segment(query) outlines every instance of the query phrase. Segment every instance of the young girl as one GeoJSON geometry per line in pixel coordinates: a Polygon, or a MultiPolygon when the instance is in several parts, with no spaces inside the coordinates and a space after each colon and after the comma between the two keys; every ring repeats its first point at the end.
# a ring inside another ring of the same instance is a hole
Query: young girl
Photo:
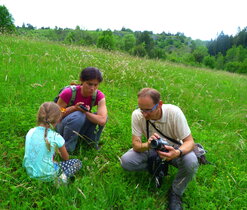
{"type": "Polygon", "coordinates": [[[77,159],[73,159],[69,160],[69,155],[65,147],[65,141],[62,136],[54,131],[53,129],[60,120],[62,116],[59,106],[53,102],[45,102],[40,106],[37,117],[37,122],[38,126],[34,128],[30,129],[26,136],[25,147],[25,153],[23,163],[23,165],[26,169],[27,173],[31,178],[35,178],[44,181],[51,181],[59,176],[63,182],[67,182],[68,178],[72,177],[82,166],[81,161],[77,159]],[[54,161],[54,156],[57,149],[59,154],[64,161],[58,163],[54,161]]]}

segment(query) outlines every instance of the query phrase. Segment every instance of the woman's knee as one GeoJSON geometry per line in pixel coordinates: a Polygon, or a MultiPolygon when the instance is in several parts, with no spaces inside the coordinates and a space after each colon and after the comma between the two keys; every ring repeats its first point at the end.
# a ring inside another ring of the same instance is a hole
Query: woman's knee
{"type": "Polygon", "coordinates": [[[76,111],[74,112],[73,112],[66,117],[70,118],[68,119],[72,121],[73,120],[85,120],[86,119],[86,115],[80,111],[76,111]]]}
{"type": "Polygon", "coordinates": [[[72,113],[67,116],[63,119],[63,123],[67,123],[66,124],[71,126],[74,127],[74,126],[78,127],[82,127],[84,124],[86,120],[86,115],[83,113],[79,111],[76,111],[72,113]]]}

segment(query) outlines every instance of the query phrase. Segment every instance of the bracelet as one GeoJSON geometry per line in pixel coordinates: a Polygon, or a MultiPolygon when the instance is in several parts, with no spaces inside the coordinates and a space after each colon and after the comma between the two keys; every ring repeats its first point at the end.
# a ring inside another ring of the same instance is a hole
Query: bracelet
{"type": "Polygon", "coordinates": [[[183,153],[181,149],[179,148],[176,149],[179,150],[180,154],[179,157],[182,157],[183,153]]]}
{"type": "Polygon", "coordinates": [[[66,108],[60,107],[60,111],[63,113],[67,112],[66,111],[66,108]]]}

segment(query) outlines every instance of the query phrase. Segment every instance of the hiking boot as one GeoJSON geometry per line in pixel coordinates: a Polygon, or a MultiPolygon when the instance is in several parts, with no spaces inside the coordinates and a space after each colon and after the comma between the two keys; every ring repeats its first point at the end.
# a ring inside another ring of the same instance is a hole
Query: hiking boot
{"type": "Polygon", "coordinates": [[[180,210],[184,209],[182,207],[182,201],[180,196],[175,193],[171,188],[169,191],[168,198],[169,202],[168,207],[169,210],[180,210]]]}

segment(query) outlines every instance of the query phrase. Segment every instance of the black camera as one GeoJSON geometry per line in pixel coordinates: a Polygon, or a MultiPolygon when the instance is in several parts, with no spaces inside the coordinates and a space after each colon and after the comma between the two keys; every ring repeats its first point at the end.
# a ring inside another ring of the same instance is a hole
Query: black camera
{"type": "Polygon", "coordinates": [[[163,152],[170,152],[163,146],[170,146],[170,145],[165,139],[159,138],[160,139],[155,139],[151,141],[151,145],[150,143],[151,148],[162,151],[163,152]]]}
{"type": "Polygon", "coordinates": [[[89,110],[84,106],[80,104],[79,107],[85,111],[89,112],[89,110]]]}

